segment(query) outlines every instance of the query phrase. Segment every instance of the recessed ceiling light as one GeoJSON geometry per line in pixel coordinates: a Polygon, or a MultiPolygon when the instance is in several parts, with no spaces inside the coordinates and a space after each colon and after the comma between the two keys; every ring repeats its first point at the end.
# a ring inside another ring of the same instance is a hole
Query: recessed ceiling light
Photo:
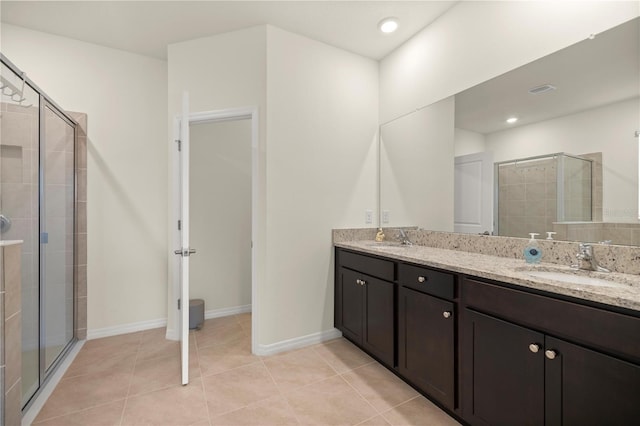
{"type": "Polygon", "coordinates": [[[518,118],[516,117],[511,117],[506,120],[507,123],[512,124],[518,121],[518,118]]]}
{"type": "Polygon", "coordinates": [[[378,27],[383,33],[391,33],[397,30],[398,26],[398,22],[397,18],[392,17],[388,17],[379,22],[378,27]]]}

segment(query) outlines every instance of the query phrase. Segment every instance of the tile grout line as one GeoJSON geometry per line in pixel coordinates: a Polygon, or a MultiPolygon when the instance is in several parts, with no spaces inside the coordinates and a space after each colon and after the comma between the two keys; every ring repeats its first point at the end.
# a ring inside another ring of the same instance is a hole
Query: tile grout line
{"type": "Polygon", "coordinates": [[[80,410],[75,411],[58,415],[51,417],[46,418],[37,422],[33,422],[31,425],[36,426],[46,422],[49,422],[53,420],[62,418],[71,415],[73,415],[91,410],[97,408],[105,406],[117,402],[122,401],[127,398],[122,398],[99,404],[87,407],[80,410]]]}
{"type": "Polygon", "coordinates": [[[336,375],[343,379],[351,388],[355,390],[358,395],[366,402],[371,406],[376,413],[380,414],[378,410],[349,382],[343,375],[344,374],[366,366],[378,361],[376,361],[373,359],[369,362],[359,366],[355,368],[350,369],[344,372],[340,372],[325,360],[323,356],[315,350],[315,346],[320,346],[316,345],[310,349],[312,349],[317,353],[319,357],[325,361],[336,373],[336,375]]]}
{"type": "MultiPolygon", "coordinates": [[[[196,353],[196,357],[198,361],[198,365],[200,369],[200,379],[206,411],[207,413],[207,420],[210,426],[212,423],[212,419],[207,398],[207,395],[204,382],[204,377],[202,373],[202,369],[200,367],[200,361],[199,348],[198,341],[194,331],[193,336],[195,349],[196,353]]],[[[191,339],[191,334],[190,337],[191,339]]]]}
{"type": "MultiPolygon", "coordinates": [[[[344,380],[370,405],[371,405],[378,414],[376,415],[382,415],[411,401],[422,396],[419,392],[411,387],[417,394],[414,396],[406,400],[399,403],[388,408],[383,411],[381,411],[375,408],[370,401],[359,392],[347,379],[343,377],[344,380]]],[[[374,360],[374,361],[363,365],[356,368],[340,374],[342,377],[342,375],[356,370],[378,362],[374,360]]],[[[387,418],[385,417],[385,421],[389,422],[387,418]]]]}
{"type": "Polygon", "coordinates": [[[261,361],[272,381],[278,391],[279,395],[284,401],[287,406],[294,417],[298,425],[302,424],[296,412],[291,405],[288,399],[280,387],[275,380],[270,370],[262,358],[261,357],[261,361]]]}
{"type": "Polygon", "coordinates": [[[120,419],[119,426],[123,425],[122,424],[124,419],[124,415],[126,410],[130,392],[139,356],[141,349],[142,344],[142,340],[144,333],[140,336],[140,340],[138,343],[138,348],[136,352],[136,357],[134,363],[133,368],[130,374],[129,382],[125,399],[120,419]]]}
{"type": "Polygon", "coordinates": [[[387,423],[392,424],[391,420],[388,419],[385,415],[396,409],[401,406],[421,397],[425,398],[419,393],[415,396],[414,397],[409,399],[390,408],[378,414],[383,417],[387,423]]]}
{"type": "MultiPolygon", "coordinates": [[[[344,374],[339,374],[340,378],[345,382],[346,382],[348,386],[352,388],[360,398],[366,402],[373,410],[376,414],[368,419],[363,420],[363,422],[375,417],[381,414],[380,412],[360,391],[351,384],[351,382],[346,379],[343,375],[344,374]]],[[[347,371],[350,372],[356,369],[354,369],[347,371]]]]}

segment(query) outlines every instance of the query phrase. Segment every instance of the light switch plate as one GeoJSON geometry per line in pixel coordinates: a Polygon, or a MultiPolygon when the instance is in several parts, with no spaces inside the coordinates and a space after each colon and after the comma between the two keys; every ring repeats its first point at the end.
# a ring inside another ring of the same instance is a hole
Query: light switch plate
{"type": "Polygon", "coordinates": [[[371,210],[365,210],[365,223],[368,224],[372,224],[373,222],[373,211],[371,210]]]}
{"type": "Polygon", "coordinates": [[[382,223],[388,224],[390,219],[390,211],[388,210],[383,210],[382,213],[382,223]]]}

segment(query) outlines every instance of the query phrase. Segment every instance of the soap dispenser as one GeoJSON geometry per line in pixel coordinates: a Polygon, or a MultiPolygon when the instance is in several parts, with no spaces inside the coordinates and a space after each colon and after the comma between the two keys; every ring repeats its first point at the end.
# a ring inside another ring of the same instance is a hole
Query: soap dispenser
{"type": "Polygon", "coordinates": [[[530,233],[530,239],[527,245],[524,250],[524,255],[526,262],[532,264],[539,264],[542,256],[542,252],[537,243],[535,237],[539,235],[538,233],[530,233]]]}

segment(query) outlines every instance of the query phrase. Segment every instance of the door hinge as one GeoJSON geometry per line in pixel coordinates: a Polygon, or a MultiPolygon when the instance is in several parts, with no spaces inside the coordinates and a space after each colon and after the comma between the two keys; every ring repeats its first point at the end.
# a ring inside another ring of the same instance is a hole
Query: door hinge
{"type": "Polygon", "coordinates": [[[181,301],[179,298],[177,301],[177,305],[179,310],[181,309],[181,301]]]}
{"type": "Polygon", "coordinates": [[[178,151],[181,151],[181,140],[175,140],[176,144],[177,142],[178,151]]]}
{"type": "Polygon", "coordinates": [[[177,222],[178,230],[181,230],[181,220],[178,220],[177,222]]]}

